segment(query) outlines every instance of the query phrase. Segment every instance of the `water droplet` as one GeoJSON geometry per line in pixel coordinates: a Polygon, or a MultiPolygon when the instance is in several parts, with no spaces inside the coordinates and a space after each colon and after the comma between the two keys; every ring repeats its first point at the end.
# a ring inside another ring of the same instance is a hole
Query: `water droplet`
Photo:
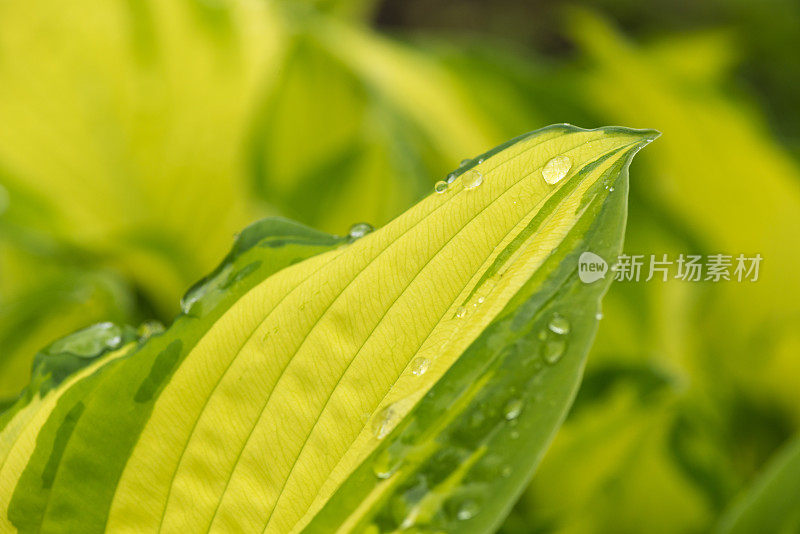
{"type": "Polygon", "coordinates": [[[613,192],[614,191],[614,187],[613,186],[608,188],[609,192],[613,192]]]}
{"type": "Polygon", "coordinates": [[[461,503],[458,509],[457,514],[457,518],[460,520],[467,520],[473,518],[479,511],[479,506],[477,502],[473,500],[469,499],[461,503]]]}
{"type": "Polygon", "coordinates": [[[542,170],[542,175],[545,181],[550,184],[556,184],[566,176],[573,164],[568,156],[560,155],[553,158],[546,163],[542,170]]]}
{"type": "Polygon", "coordinates": [[[548,325],[549,330],[556,334],[561,335],[565,335],[569,333],[570,329],[570,325],[568,320],[564,317],[555,313],[548,325]]]}
{"type": "Polygon", "coordinates": [[[456,178],[457,176],[455,172],[452,172],[448,174],[445,180],[447,184],[449,184],[453,182],[456,178]]]}
{"type": "Polygon", "coordinates": [[[411,363],[411,371],[413,375],[420,376],[424,374],[429,368],[431,363],[430,359],[423,357],[419,357],[414,359],[411,363]]]}
{"type": "Polygon", "coordinates": [[[225,263],[210,274],[193,285],[185,294],[182,298],[180,303],[183,313],[189,315],[201,315],[206,309],[214,306],[218,301],[223,289],[230,280],[233,267],[233,263],[225,263]]]}
{"type": "Polygon", "coordinates": [[[41,352],[50,355],[58,355],[66,353],[86,359],[93,359],[109,350],[118,348],[122,344],[124,331],[122,327],[109,322],[104,322],[93,325],[73,333],[54,342],[41,352]]]}
{"type": "Polygon", "coordinates": [[[137,334],[141,341],[145,341],[155,335],[163,333],[165,329],[164,325],[158,321],[154,320],[150,320],[143,323],[139,326],[137,330],[137,334]]]}
{"type": "Polygon", "coordinates": [[[440,194],[446,192],[448,188],[448,183],[442,180],[435,183],[434,190],[435,192],[440,194]]]}
{"type": "Polygon", "coordinates": [[[597,312],[595,315],[595,319],[600,320],[604,319],[603,318],[603,313],[601,312],[597,312]]]}
{"type": "Polygon", "coordinates": [[[485,302],[485,297],[480,297],[477,299],[477,303],[479,304],[483,304],[481,303],[485,302]]]}
{"type": "Polygon", "coordinates": [[[513,399],[506,404],[504,411],[505,418],[510,421],[516,419],[520,414],[523,408],[523,403],[521,399],[513,399]]]}
{"type": "Polygon", "coordinates": [[[456,313],[456,317],[459,318],[463,318],[466,314],[467,309],[463,306],[461,306],[457,308],[456,313]]]}
{"type": "Polygon", "coordinates": [[[463,181],[465,189],[473,189],[479,187],[483,182],[483,175],[479,171],[475,170],[471,170],[463,175],[463,181]]]}
{"type": "Polygon", "coordinates": [[[355,240],[360,238],[374,231],[374,227],[367,223],[356,223],[351,226],[348,235],[349,239],[355,240]]]}
{"type": "Polygon", "coordinates": [[[477,160],[477,164],[480,164],[484,162],[485,160],[484,158],[480,158],[477,160]]]}
{"type": "Polygon", "coordinates": [[[109,352],[120,348],[128,343],[140,341],[137,330],[130,326],[121,326],[108,322],[93,325],[72,333],[55,341],[38,352],[33,359],[32,368],[34,379],[30,387],[38,390],[42,393],[59,384],[69,375],[86,366],[96,359],[109,352]]]}
{"type": "Polygon", "coordinates": [[[386,437],[392,431],[399,421],[400,417],[398,412],[394,405],[389,405],[384,408],[376,415],[373,426],[373,432],[376,438],[380,440],[386,437]]]}
{"type": "Polygon", "coordinates": [[[229,276],[227,278],[219,287],[226,289],[230,287],[241,280],[245,279],[249,275],[254,272],[261,266],[262,262],[260,261],[256,261],[248,264],[229,276]]]}
{"type": "Polygon", "coordinates": [[[564,339],[551,339],[544,346],[544,351],[543,358],[550,364],[555,364],[560,360],[564,353],[566,347],[566,343],[564,339]]]}
{"type": "Polygon", "coordinates": [[[468,159],[465,159],[461,160],[460,165],[461,167],[465,166],[471,162],[473,160],[466,158],[468,159]]]}
{"type": "Polygon", "coordinates": [[[400,459],[391,454],[387,448],[378,455],[373,464],[373,471],[376,477],[380,479],[388,479],[397,471],[400,465],[400,459]]]}

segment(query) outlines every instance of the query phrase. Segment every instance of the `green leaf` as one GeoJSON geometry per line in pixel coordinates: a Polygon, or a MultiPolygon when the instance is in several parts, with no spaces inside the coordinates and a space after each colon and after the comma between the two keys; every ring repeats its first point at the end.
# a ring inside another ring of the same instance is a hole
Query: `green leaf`
{"type": "Polygon", "coordinates": [[[585,285],[578,278],[578,256],[589,250],[610,261],[620,251],[627,201],[627,165],[637,150],[655,138],[657,132],[612,128],[589,130],[559,124],[525,135],[465,163],[443,193],[433,194],[378,231],[362,237],[335,238],[284,220],[268,219],[243,232],[226,261],[184,297],[184,312],[169,329],[123,359],[116,360],[92,381],[70,388],[38,435],[22,474],[0,475],[0,508],[9,510],[0,529],[51,532],[251,531],[285,532],[307,528],[310,532],[408,526],[484,531],[497,525],[530,477],[571,403],[597,322],[598,303],[611,277],[585,285]]]}
{"type": "Polygon", "coordinates": [[[800,509],[797,504],[800,500],[800,438],[796,438],[780,451],[769,463],[762,474],[756,479],[752,485],[723,515],[715,531],[721,534],[743,534],[755,532],[796,533],[800,528],[800,509]]]}
{"type": "Polygon", "coordinates": [[[22,474],[37,446],[41,454],[45,449],[41,444],[49,429],[60,421],[59,409],[66,401],[65,394],[74,395],[94,382],[109,364],[130,354],[136,346],[138,339],[131,336],[130,329],[106,323],[85,329],[56,342],[38,354],[31,383],[8,409],[0,415],[0,486],[5,490],[0,495],[0,500],[6,508],[9,496],[8,487],[22,474]]]}

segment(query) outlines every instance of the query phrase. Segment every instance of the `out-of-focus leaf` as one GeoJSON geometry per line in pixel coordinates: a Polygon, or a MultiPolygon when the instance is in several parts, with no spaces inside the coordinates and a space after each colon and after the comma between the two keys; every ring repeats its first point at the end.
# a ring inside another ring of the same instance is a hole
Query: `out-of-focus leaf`
{"type": "Polygon", "coordinates": [[[37,348],[65,333],[100,320],[131,321],[154,314],[165,320],[175,314],[178,296],[224,252],[233,232],[264,208],[251,201],[242,150],[260,89],[280,52],[283,31],[272,5],[252,0],[195,1],[175,0],[141,2],[80,0],[69,5],[49,0],[0,4],[0,180],[3,199],[0,220],[0,397],[20,390],[37,348]]]}
{"type": "Polygon", "coordinates": [[[0,6],[0,111],[0,164],[12,206],[28,197],[40,205],[37,216],[44,232],[57,240],[96,255],[142,287],[163,313],[173,312],[175,296],[219,257],[232,233],[252,216],[240,153],[256,92],[267,63],[278,48],[279,29],[270,8],[262,2],[241,0],[209,4],[185,0],[139,2],[82,0],[68,5],[47,0],[24,3],[5,3],[0,6]]]}
{"type": "Polygon", "coordinates": [[[669,533],[684,530],[687,525],[703,525],[710,519],[702,494],[673,467],[666,445],[666,438],[674,405],[668,390],[658,391],[649,404],[642,404],[628,384],[618,384],[603,403],[588,404],[562,427],[535,478],[535,482],[520,501],[517,512],[523,525],[548,531],[570,533],[609,532],[630,533],[641,532],[644,524],[648,532],[669,533]]]}
{"type": "Polygon", "coordinates": [[[287,214],[327,231],[337,232],[359,219],[380,225],[397,215],[411,202],[423,196],[433,183],[432,177],[443,177],[451,164],[507,138],[461,88],[460,80],[422,51],[391,41],[367,28],[325,16],[288,3],[281,12],[294,32],[289,38],[280,78],[266,91],[249,145],[251,166],[256,188],[270,204],[285,208],[287,214]]]}
{"type": "MultiPolygon", "coordinates": [[[[22,258],[6,250],[7,256],[3,259],[18,264],[20,268],[28,267],[36,276],[36,282],[30,287],[12,288],[15,296],[3,298],[0,310],[0,399],[14,397],[30,377],[31,358],[38,350],[37,344],[43,339],[50,340],[57,338],[65,331],[72,331],[103,318],[118,321],[136,318],[130,290],[118,277],[108,272],[85,270],[73,266],[69,268],[63,267],[57,273],[31,262],[42,258],[22,258]]],[[[14,268],[3,262],[4,274],[9,275],[5,267],[14,268]]],[[[13,276],[11,279],[22,283],[21,278],[13,276]]]]}
{"type": "Polygon", "coordinates": [[[636,48],[617,35],[602,20],[584,13],[575,16],[573,33],[591,60],[580,85],[600,110],[629,121],[644,121],[664,124],[670,139],[641,162],[651,170],[655,180],[641,194],[691,231],[706,253],[753,256],[760,254],[763,259],[758,282],[709,284],[708,308],[701,320],[704,337],[696,357],[709,376],[727,375],[743,389],[775,396],[800,420],[798,389],[786,380],[775,380],[773,369],[781,368],[783,376],[800,373],[799,359],[786,360],[773,346],[799,329],[800,305],[794,295],[800,294],[800,277],[796,277],[800,251],[788,245],[800,231],[800,173],[794,161],[771,140],[764,123],[745,102],[727,97],[717,85],[688,83],[685,70],[656,60],[665,57],[663,46],[655,56],[636,48]]]}
{"type": "Polygon", "coordinates": [[[715,531],[721,534],[746,534],[756,532],[767,532],[791,534],[800,531],[800,466],[800,439],[796,439],[788,444],[773,458],[747,491],[723,515],[715,531]]]}

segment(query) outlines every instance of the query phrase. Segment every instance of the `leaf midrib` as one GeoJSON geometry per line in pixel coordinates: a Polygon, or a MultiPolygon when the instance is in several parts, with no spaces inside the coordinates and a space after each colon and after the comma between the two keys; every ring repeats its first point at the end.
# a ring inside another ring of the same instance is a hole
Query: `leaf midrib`
{"type": "MultiPolygon", "coordinates": [[[[453,195],[453,197],[445,202],[435,207],[432,211],[427,214],[419,221],[407,229],[402,233],[394,240],[387,244],[387,246],[379,255],[381,254],[388,248],[397,240],[417,226],[422,222],[429,217],[434,213],[440,208],[445,206],[450,200],[454,199],[458,195],[453,195]]],[[[549,138],[529,147],[522,152],[513,156],[502,162],[499,162],[497,166],[493,167],[492,170],[493,170],[502,165],[513,159],[521,156],[526,152],[535,148],[541,144],[551,140],[554,138],[549,138]]],[[[165,501],[164,509],[162,512],[162,520],[159,527],[160,531],[163,525],[163,521],[167,506],[168,501],[165,501]]],[[[192,431],[188,436],[184,448],[184,453],[190,441],[194,431],[192,431]]],[[[199,413],[195,423],[197,423],[200,419],[205,410],[205,406],[199,413]]],[[[517,181],[512,184],[509,188],[513,187],[530,174],[528,174],[521,178],[517,181]]],[[[569,150],[573,150],[592,141],[587,141],[577,145],[569,150]]],[[[174,484],[175,477],[173,473],[173,477],[171,478],[170,487],[169,491],[171,491],[174,484]]],[[[179,469],[181,464],[180,460],[174,472],[175,474],[179,469]]],[[[255,329],[253,333],[245,342],[250,339],[251,339],[257,329],[255,329]]],[[[224,371],[220,378],[220,381],[225,375],[224,371]]],[[[488,205],[492,205],[497,199],[495,199],[488,205]]],[[[295,288],[288,294],[292,294],[297,288],[295,288]]],[[[236,360],[236,356],[232,357],[232,362],[236,360]]],[[[508,189],[501,194],[501,195],[508,191],[508,189]]],[[[519,141],[523,141],[526,139],[524,138],[519,141]]],[[[463,193],[463,190],[458,192],[459,193],[463,193]]],[[[183,452],[180,457],[183,458],[183,452]]],[[[312,324],[311,331],[314,327],[312,324]]],[[[374,261],[377,257],[376,258],[370,261],[374,261]]],[[[196,425],[192,428],[196,428],[196,425]]],[[[109,517],[107,515],[106,519],[109,517]]],[[[49,496],[48,499],[49,502],[49,496]]]]}
{"type": "MultiPolygon", "coordinates": [[[[529,173],[522,176],[515,182],[466,222],[462,228],[449,239],[432,255],[430,259],[423,264],[418,271],[398,294],[396,298],[391,302],[370,332],[365,338],[363,342],[350,361],[344,369],[332,390],[334,392],[349,369],[363,348],[381,324],[383,320],[406,291],[431,262],[439,252],[461,233],[466,226],[507,194],[524,180],[543,167],[537,167],[529,173]]],[[[280,502],[283,491],[302,455],[309,440],[326,409],[333,395],[331,393],[321,409],[313,425],[307,434],[299,452],[285,478],[282,486],[278,493],[278,497],[275,502],[262,532],[267,532],[272,515],[280,502]]],[[[510,231],[502,236],[499,241],[501,243],[516,227],[519,223],[527,217],[534,210],[542,208],[561,188],[554,188],[544,197],[515,224],[512,226],[510,231]]],[[[415,355],[419,350],[430,337],[450,309],[459,299],[462,293],[458,293],[454,298],[437,321],[433,325],[431,329],[422,340],[414,353],[415,355]]],[[[402,375],[402,370],[384,396],[375,406],[380,406],[399,379],[402,375]]],[[[617,147],[599,155],[595,160],[618,151],[623,150],[627,145],[621,147],[617,147]]],[[[495,252],[493,248],[481,264],[478,271],[495,252]]],[[[553,213],[550,213],[538,228],[541,228],[548,221],[552,219],[553,213]]],[[[540,232],[537,231],[527,237],[526,241],[530,240],[540,232]]],[[[357,436],[362,432],[367,423],[364,424],[356,435],[357,436]]],[[[582,145],[578,145],[569,150],[574,150],[582,145]]],[[[574,193],[574,189],[567,194],[568,196],[574,193]]],[[[526,150],[531,149],[539,145],[535,145],[526,150]]],[[[520,156],[526,152],[522,152],[516,156],[520,156]]],[[[506,162],[504,162],[493,168],[496,168],[506,162]]],[[[319,494],[320,488],[317,492],[315,496],[319,494]]],[[[468,280],[473,280],[474,275],[468,280]]],[[[592,162],[586,162],[585,166],[592,162]]],[[[579,184],[575,184],[576,190],[579,184]]]]}
{"type": "MultiPolygon", "coordinates": [[[[336,303],[341,296],[367,268],[380,258],[390,247],[400,239],[442,208],[455,199],[458,194],[463,194],[466,190],[463,189],[437,206],[415,223],[401,233],[393,240],[387,243],[385,247],[362,267],[358,272],[354,274],[352,279],[346,284],[326,308],[321,312],[320,316],[310,327],[303,340],[298,346],[293,353],[296,355],[302,347],[310,334],[329,309],[336,303]]],[[[262,408],[259,413],[251,430],[244,442],[237,456],[237,458],[232,468],[230,476],[226,480],[225,488],[220,496],[212,518],[206,531],[208,533],[212,528],[230,482],[240,459],[253,433],[257,427],[259,421],[268,405],[273,393],[277,387],[285,371],[293,359],[291,356],[281,371],[274,384],[262,408]]],[[[435,258],[436,254],[433,254],[425,264],[421,267],[419,272],[413,277],[409,283],[388,308],[382,317],[378,321],[373,329],[366,337],[364,342],[355,355],[345,370],[352,364],[352,362],[363,347],[380,324],[383,318],[395,302],[403,295],[405,290],[416,278],[423,269],[435,258]]],[[[498,197],[492,200],[465,223],[464,227],[471,222],[492,205],[510,190],[541,167],[537,167],[535,170],[528,174],[523,176],[498,195],[498,197]]],[[[519,157],[538,146],[553,139],[545,139],[539,143],[535,144],[521,152],[499,163],[490,170],[485,172],[486,174],[503,165],[515,158],[519,157]]],[[[280,493],[279,493],[268,518],[264,530],[268,527],[268,524],[272,516],[272,512],[277,506],[280,500],[280,493]]],[[[249,336],[242,345],[242,347],[251,339],[258,327],[269,319],[270,315],[269,315],[254,329],[254,333],[249,336]]],[[[287,484],[291,474],[297,462],[297,458],[291,468],[284,481],[282,488],[287,484]]],[[[449,239],[440,248],[437,253],[448,243],[463,231],[463,227],[449,239]]],[[[328,404],[328,400],[326,403],[312,427],[312,431],[316,426],[325,408],[328,404]]],[[[170,490],[174,483],[175,475],[180,468],[180,464],[177,465],[170,484],[170,490]]],[[[205,409],[208,403],[206,402],[197,417],[197,421],[201,420],[202,413],[205,409]]],[[[222,373],[222,374],[214,389],[221,383],[227,370],[222,373]]],[[[301,449],[301,453],[305,446],[311,433],[310,431],[301,449]]],[[[185,452],[192,435],[191,433],[187,440],[186,446],[184,449],[185,452]]],[[[237,358],[238,354],[232,358],[231,363],[228,367],[232,366],[234,360],[237,358]]],[[[578,145],[571,150],[582,146],[590,141],[578,145]]],[[[159,527],[159,532],[164,524],[163,523],[159,527]]],[[[544,198],[542,202],[548,198],[550,196],[544,198]]],[[[293,292],[300,284],[291,291],[293,292]]],[[[288,297],[289,293],[283,298],[288,297]]],[[[341,379],[340,376],[337,386],[341,379]]],[[[553,192],[558,190],[554,189],[553,192]]],[[[241,352],[241,346],[239,350],[241,352]]],[[[210,400],[211,395],[209,395],[210,400]]]]}

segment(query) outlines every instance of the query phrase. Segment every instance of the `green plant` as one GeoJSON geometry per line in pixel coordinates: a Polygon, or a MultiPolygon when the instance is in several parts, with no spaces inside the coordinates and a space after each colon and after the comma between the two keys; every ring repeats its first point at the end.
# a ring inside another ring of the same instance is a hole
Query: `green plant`
{"type": "Polygon", "coordinates": [[[383,531],[403,527],[478,533],[496,528],[528,481],[571,404],[598,321],[599,302],[611,278],[587,284],[577,278],[578,256],[587,250],[609,259],[619,253],[625,225],[628,165],[635,152],[655,138],[657,132],[614,128],[587,130],[559,124],[522,136],[464,163],[428,197],[377,232],[358,224],[346,238],[325,234],[281,218],[266,219],[244,230],[221,265],[184,296],[182,313],[164,333],[149,325],[138,331],[105,323],[50,345],[36,357],[32,385],[0,417],[0,529],[25,532],[170,531],[383,531]]]}

